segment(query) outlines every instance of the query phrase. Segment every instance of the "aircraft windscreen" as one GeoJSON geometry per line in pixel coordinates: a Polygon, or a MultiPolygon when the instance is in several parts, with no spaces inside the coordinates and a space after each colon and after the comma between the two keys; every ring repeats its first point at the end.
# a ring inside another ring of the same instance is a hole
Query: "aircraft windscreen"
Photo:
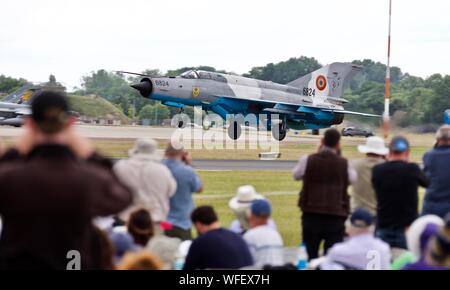
{"type": "Polygon", "coordinates": [[[191,71],[187,71],[181,74],[180,77],[190,79],[198,79],[198,75],[196,71],[190,70],[191,71]]]}

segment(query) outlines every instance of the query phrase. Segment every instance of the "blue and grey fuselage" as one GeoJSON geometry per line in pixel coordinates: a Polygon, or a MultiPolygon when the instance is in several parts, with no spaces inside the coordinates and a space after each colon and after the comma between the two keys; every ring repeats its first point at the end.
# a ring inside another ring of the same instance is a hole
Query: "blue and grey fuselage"
{"type": "Polygon", "coordinates": [[[164,105],[181,108],[188,106],[201,106],[203,110],[214,112],[224,119],[231,115],[239,114],[245,116],[249,114],[262,115],[276,114],[280,117],[282,130],[289,128],[300,130],[307,129],[319,129],[342,123],[345,114],[353,114],[371,116],[375,115],[346,111],[342,105],[348,102],[342,98],[345,86],[353,75],[362,69],[358,66],[348,63],[333,63],[297,79],[285,85],[233,75],[211,72],[190,70],[177,77],[144,77],[140,83],[132,86],[140,92],[142,96],[159,101],[164,105]]]}

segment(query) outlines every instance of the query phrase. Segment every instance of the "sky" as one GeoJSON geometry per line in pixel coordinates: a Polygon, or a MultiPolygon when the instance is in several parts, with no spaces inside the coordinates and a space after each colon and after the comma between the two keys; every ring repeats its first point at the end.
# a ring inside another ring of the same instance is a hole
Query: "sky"
{"type": "MultiPolygon", "coordinates": [[[[321,64],[367,58],[386,63],[388,22],[388,0],[228,0],[224,1],[204,0],[47,0],[2,0],[0,4],[0,74],[16,77],[22,77],[34,82],[47,81],[50,74],[54,74],[58,80],[70,89],[81,84],[81,77],[99,69],[141,72],[146,69],[159,69],[163,71],[188,66],[207,65],[241,74],[247,72],[253,67],[301,56],[315,57],[321,64]]],[[[450,0],[393,0],[391,65],[400,67],[404,72],[423,77],[436,73],[450,74],[450,0]]]]}

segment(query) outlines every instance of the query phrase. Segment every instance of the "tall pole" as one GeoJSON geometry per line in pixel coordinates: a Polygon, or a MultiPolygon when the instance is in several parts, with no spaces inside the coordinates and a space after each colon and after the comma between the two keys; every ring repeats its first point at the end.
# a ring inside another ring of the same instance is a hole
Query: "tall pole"
{"type": "Polygon", "coordinates": [[[391,37],[391,26],[392,4],[392,0],[389,0],[389,18],[388,35],[388,39],[387,62],[386,74],[385,97],[384,107],[383,122],[383,127],[384,139],[388,138],[390,129],[390,114],[389,110],[390,102],[390,59],[391,37]]]}

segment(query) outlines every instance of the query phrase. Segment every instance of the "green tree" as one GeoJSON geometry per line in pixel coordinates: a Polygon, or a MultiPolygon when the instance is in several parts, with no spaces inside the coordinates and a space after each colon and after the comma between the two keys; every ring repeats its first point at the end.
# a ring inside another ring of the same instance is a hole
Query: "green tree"
{"type": "Polygon", "coordinates": [[[304,57],[306,56],[302,56],[298,58],[290,58],[289,60],[280,62],[276,64],[270,63],[265,66],[259,67],[253,67],[250,72],[244,75],[244,76],[258,79],[271,81],[282,84],[285,84],[320,68],[321,66],[318,61],[314,58],[304,57]]]}
{"type": "Polygon", "coordinates": [[[139,113],[139,120],[143,121],[141,120],[147,119],[151,120],[151,124],[161,124],[164,119],[166,119],[170,118],[170,113],[169,109],[165,106],[159,103],[152,105],[147,105],[142,108],[139,113]]]}
{"type": "Polygon", "coordinates": [[[26,84],[28,82],[24,79],[20,78],[18,79],[1,75],[0,76],[0,93],[3,93],[8,94],[13,92],[20,88],[22,86],[26,84]]]}

